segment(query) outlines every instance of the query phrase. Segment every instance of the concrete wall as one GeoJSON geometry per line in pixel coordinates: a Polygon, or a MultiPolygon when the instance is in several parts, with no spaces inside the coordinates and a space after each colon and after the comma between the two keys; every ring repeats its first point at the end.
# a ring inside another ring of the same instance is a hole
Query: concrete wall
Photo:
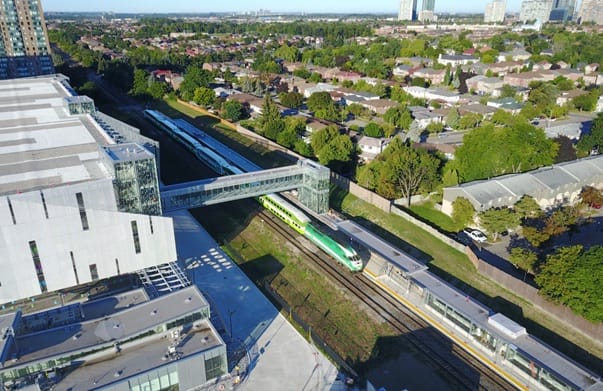
{"type": "Polygon", "coordinates": [[[353,195],[371,204],[390,214],[392,202],[386,198],[382,197],[375,193],[360,186],[349,179],[331,171],[331,183],[342,189],[347,191],[353,195]]]}
{"type": "Polygon", "coordinates": [[[35,240],[48,291],[55,291],[91,281],[90,264],[96,264],[99,279],[126,273],[176,260],[177,257],[172,218],[118,212],[110,178],[96,181],[43,189],[44,203],[39,190],[0,198],[0,208],[2,212],[0,228],[0,271],[0,302],[7,302],[42,294],[29,242],[35,240]],[[89,230],[84,230],[75,193],[82,193],[89,230]],[[135,252],[131,221],[136,221],[141,252],[135,252]],[[9,198],[14,218],[14,224],[8,204],[9,198]],[[120,266],[117,271],[116,258],[120,266]],[[77,282],[73,262],[77,271],[77,282]]]}

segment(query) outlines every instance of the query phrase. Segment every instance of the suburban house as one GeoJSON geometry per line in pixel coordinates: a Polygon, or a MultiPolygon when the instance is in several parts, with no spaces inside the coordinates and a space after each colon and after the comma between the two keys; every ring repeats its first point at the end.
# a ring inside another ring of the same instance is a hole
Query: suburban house
{"type": "Polygon", "coordinates": [[[518,102],[515,99],[509,97],[503,98],[493,101],[488,101],[486,105],[497,109],[501,109],[515,115],[520,112],[524,105],[518,102]]]}
{"type": "Polygon", "coordinates": [[[496,89],[501,88],[504,84],[503,79],[496,77],[487,77],[482,75],[478,75],[473,77],[466,80],[466,84],[469,91],[474,91],[478,94],[482,95],[489,94],[493,94],[496,89]]]}
{"type": "Polygon", "coordinates": [[[383,115],[388,109],[399,106],[398,102],[386,99],[377,99],[375,100],[366,100],[358,103],[362,106],[368,109],[377,114],[383,115]]]}
{"type": "Polygon", "coordinates": [[[525,61],[530,60],[531,54],[524,49],[516,48],[509,52],[500,52],[497,58],[498,62],[513,61],[525,61]]]}
{"type": "Polygon", "coordinates": [[[479,61],[479,59],[473,56],[467,55],[452,55],[440,54],[437,61],[443,65],[450,65],[454,67],[461,65],[465,65],[470,63],[474,63],[479,61]]]}
{"type": "Polygon", "coordinates": [[[358,141],[357,144],[361,151],[360,157],[365,161],[369,161],[374,159],[378,155],[388,146],[392,139],[393,138],[378,138],[366,136],[362,136],[358,141]]]}
{"type": "Polygon", "coordinates": [[[441,89],[431,88],[427,88],[415,86],[408,86],[403,88],[403,90],[412,96],[417,98],[429,100],[436,100],[444,102],[451,104],[455,104],[459,102],[461,98],[460,94],[456,92],[441,89]]]}
{"type": "Polygon", "coordinates": [[[430,68],[424,68],[418,69],[412,74],[412,77],[419,77],[424,79],[428,81],[432,84],[443,84],[444,82],[447,71],[446,69],[437,70],[430,68]]]}

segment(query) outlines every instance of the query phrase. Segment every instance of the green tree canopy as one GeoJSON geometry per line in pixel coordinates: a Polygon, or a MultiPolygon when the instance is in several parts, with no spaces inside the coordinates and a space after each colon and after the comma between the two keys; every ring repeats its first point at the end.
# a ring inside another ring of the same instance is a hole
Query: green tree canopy
{"type": "Polygon", "coordinates": [[[279,94],[279,99],[281,104],[287,107],[292,108],[299,108],[303,103],[303,95],[298,92],[292,91],[291,92],[283,93],[279,94]]]}
{"type": "Polygon", "coordinates": [[[496,127],[491,124],[486,124],[471,131],[464,136],[463,143],[455,152],[455,159],[449,163],[458,170],[461,182],[465,182],[497,176],[510,173],[518,173],[534,169],[543,166],[552,164],[557,154],[558,144],[546,137],[543,130],[527,124],[517,124],[512,127],[496,127]]]}
{"type": "Polygon", "coordinates": [[[193,101],[198,104],[206,107],[211,106],[214,102],[216,98],[215,92],[211,89],[206,87],[198,87],[194,93],[193,101]]]}
{"type": "Polygon", "coordinates": [[[461,226],[465,226],[469,225],[474,222],[474,218],[476,211],[472,204],[467,198],[461,197],[457,197],[452,204],[452,213],[451,217],[457,224],[461,226]]]}
{"type": "Polygon", "coordinates": [[[230,100],[225,102],[223,106],[223,112],[222,116],[226,119],[230,121],[235,122],[243,118],[244,116],[244,110],[242,104],[239,102],[234,100],[230,100]]]}
{"type": "Polygon", "coordinates": [[[548,256],[534,279],[540,288],[540,293],[555,302],[567,305],[574,311],[589,320],[595,322],[603,322],[603,291],[601,287],[603,283],[603,274],[592,272],[603,270],[603,246],[594,246],[585,251],[583,247],[579,245],[577,246],[563,247],[553,254],[548,256]]]}
{"type": "Polygon", "coordinates": [[[339,118],[339,111],[328,92],[315,92],[308,98],[307,103],[308,108],[312,111],[317,118],[325,119],[333,121],[337,121],[339,118]]]}
{"type": "Polygon", "coordinates": [[[518,221],[517,216],[512,209],[504,207],[502,208],[491,208],[479,214],[480,225],[489,233],[492,234],[494,240],[497,240],[499,234],[508,229],[518,226],[518,221]]]}
{"type": "Polygon", "coordinates": [[[376,123],[374,122],[370,122],[364,129],[364,133],[366,136],[379,138],[377,137],[383,137],[384,133],[383,128],[376,123]]]}
{"type": "Polygon", "coordinates": [[[407,198],[407,206],[410,207],[410,197],[418,193],[421,189],[427,190],[432,186],[441,162],[435,157],[431,155],[423,149],[416,149],[404,142],[399,138],[394,138],[387,148],[383,155],[386,160],[386,171],[389,180],[395,187],[399,193],[403,197],[407,198]]]}
{"type": "Polygon", "coordinates": [[[594,119],[593,124],[590,130],[590,133],[582,136],[576,146],[578,156],[583,157],[588,155],[593,147],[596,145],[603,147],[603,113],[599,113],[597,117],[594,119]]]}
{"type": "Polygon", "coordinates": [[[209,72],[195,65],[193,65],[188,67],[184,75],[183,80],[180,86],[180,95],[184,100],[188,101],[193,99],[194,95],[196,89],[200,87],[208,87],[210,82],[213,80],[213,75],[209,72]]]}
{"type": "Polygon", "coordinates": [[[312,133],[310,139],[310,143],[313,150],[319,153],[322,149],[325,146],[336,137],[340,134],[339,130],[334,126],[328,126],[312,133]]]}

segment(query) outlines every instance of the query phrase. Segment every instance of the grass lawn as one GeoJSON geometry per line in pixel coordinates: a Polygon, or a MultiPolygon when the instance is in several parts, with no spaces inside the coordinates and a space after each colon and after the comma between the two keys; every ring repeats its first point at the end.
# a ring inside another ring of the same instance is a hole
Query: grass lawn
{"type": "Polygon", "coordinates": [[[424,203],[413,205],[410,208],[411,213],[416,217],[429,223],[433,226],[436,227],[446,232],[451,233],[457,232],[463,229],[464,227],[453,221],[451,217],[435,209],[432,200],[424,203]]]}
{"type": "MultiPolygon", "coordinates": [[[[320,335],[322,339],[353,367],[360,369],[364,363],[370,359],[379,337],[395,335],[389,326],[374,320],[367,312],[362,310],[345,292],[307,265],[298,250],[282,239],[271,233],[270,229],[257,214],[261,207],[257,204],[248,200],[234,203],[232,208],[208,207],[193,212],[197,218],[202,218],[203,223],[210,233],[225,249],[251,279],[261,288],[268,286],[286,301],[303,320],[311,325],[313,333],[320,335]]],[[[301,241],[307,240],[301,236],[297,239],[301,241]]]]}

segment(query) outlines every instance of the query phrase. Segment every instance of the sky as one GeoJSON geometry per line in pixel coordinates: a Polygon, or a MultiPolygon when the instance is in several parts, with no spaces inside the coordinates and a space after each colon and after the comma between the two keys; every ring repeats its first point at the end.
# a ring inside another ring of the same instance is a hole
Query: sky
{"type": "MultiPolygon", "coordinates": [[[[70,11],[74,12],[91,11],[97,11],[123,13],[172,13],[181,12],[194,13],[217,12],[237,12],[256,11],[260,9],[285,12],[298,12],[317,13],[324,12],[357,13],[397,13],[399,0],[308,0],[298,1],[268,0],[222,0],[218,1],[202,0],[176,0],[172,1],[160,0],[101,0],[93,1],[71,0],[42,0],[42,6],[45,12],[58,11],[70,11]]],[[[436,0],[435,4],[436,12],[471,12],[480,13],[484,12],[486,0],[436,0]]],[[[521,0],[507,0],[507,12],[519,12],[521,0]]],[[[418,9],[420,9],[422,0],[418,0],[418,9]]]]}

